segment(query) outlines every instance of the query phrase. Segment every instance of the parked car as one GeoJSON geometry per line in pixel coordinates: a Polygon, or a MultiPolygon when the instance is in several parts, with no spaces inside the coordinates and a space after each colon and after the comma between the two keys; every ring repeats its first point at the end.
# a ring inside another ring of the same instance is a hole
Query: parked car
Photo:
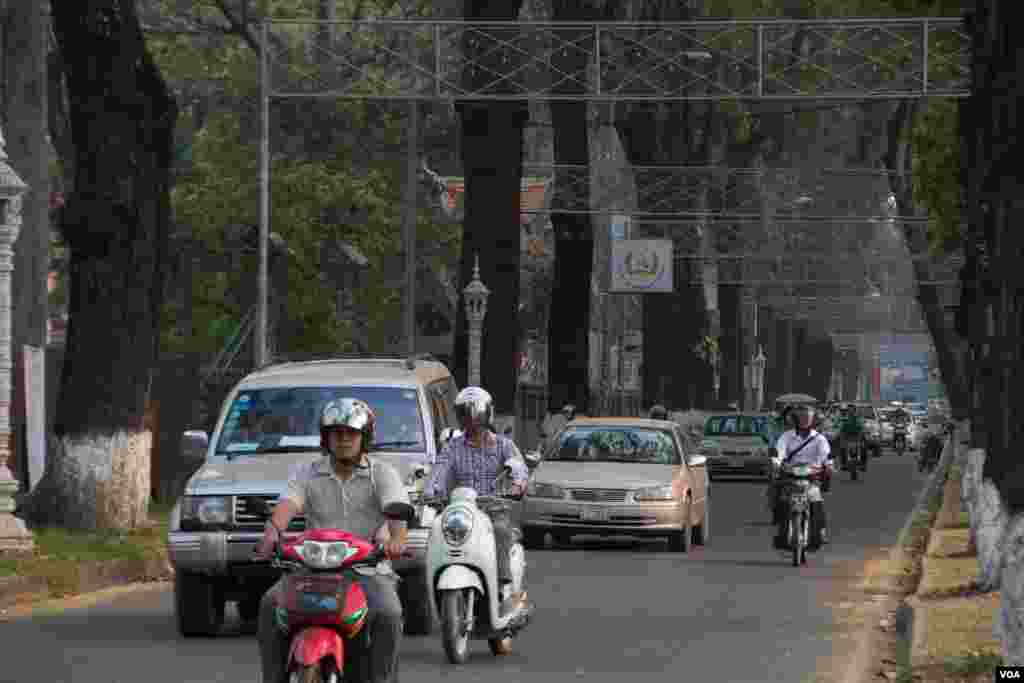
{"type": "Polygon", "coordinates": [[[705,457],[698,454],[676,422],[648,419],[604,417],[600,418],[577,418],[566,425],[543,454],[540,465],[535,469],[522,504],[521,526],[527,547],[539,547],[549,531],[557,541],[568,542],[573,535],[661,536],[668,538],[671,551],[687,552],[693,543],[706,544],[710,533],[709,481],[705,457]]]}
{"type": "Polygon", "coordinates": [[[770,477],[772,472],[772,458],[774,454],[775,431],[770,415],[765,413],[735,413],[709,416],[705,423],[703,438],[699,447],[699,453],[706,456],[709,474],[716,479],[723,476],[759,477],[770,477]]]}
{"type": "MultiPolygon", "coordinates": [[[[189,479],[184,494],[171,512],[168,536],[169,558],[175,570],[175,606],[178,629],[184,636],[215,635],[223,623],[226,601],[237,601],[242,619],[255,618],[261,596],[280,576],[280,571],[251,559],[261,537],[267,517],[253,498],[274,503],[285,490],[290,472],[298,465],[321,459],[319,419],[323,405],[334,398],[349,397],[365,400],[377,414],[376,437],[369,456],[396,466],[416,503],[426,474],[437,456],[441,432],[455,426],[454,401],[458,389],[446,366],[428,357],[377,357],[339,357],[325,360],[278,363],[247,375],[228,395],[206,453],[205,464],[189,479]]],[[[397,573],[405,579],[399,584],[408,633],[429,633],[434,622],[427,600],[424,567],[428,528],[409,529],[409,557],[392,563],[397,573]]],[[[290,524],[289,532],[301,532],[305,527],[301,515],[290,524]]]]}

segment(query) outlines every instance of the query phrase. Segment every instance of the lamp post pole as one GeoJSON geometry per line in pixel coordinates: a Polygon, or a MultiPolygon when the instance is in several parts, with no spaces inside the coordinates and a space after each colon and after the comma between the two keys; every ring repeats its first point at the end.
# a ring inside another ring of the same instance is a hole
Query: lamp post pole
{"type": "Polygon", "coordinates": [[[480,366],[481,356],[483,323],[487,309],[487,300],[491,292],[482,282],[479,278],[479,260],[477,255],[475,259],[473,278],[463,291],[466,309],[469,337],[468,382],[468,386],[479,386],[481,370],[480,366]]]}
{"type": "Polygon", "coordinates": [[[28,187],[7,163],[6,144],[0,130],[0,552],[30,552],[34,545],[32,536],[22,521],[13,515],[15,507],[14,496],[19,486],[7,464],[11,454],[10,404],[12,383],[11,275],[13,270],[13,246],[19,235],[21,224],[21,199],[28,187]]]}

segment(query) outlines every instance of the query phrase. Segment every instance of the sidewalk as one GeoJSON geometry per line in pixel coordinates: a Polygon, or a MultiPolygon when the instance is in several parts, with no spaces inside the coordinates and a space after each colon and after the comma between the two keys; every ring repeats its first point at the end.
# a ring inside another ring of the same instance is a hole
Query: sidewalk
{"type": "Polygon", "coordinates": [[[921,580],[916,591],[906,602],[912,614],[912,627],[910,633],[910,671],[902,673],[905,681],[918,680],[930,683],[977,682],[993,680],[993,669],[1001,663],[1000,644],[995,632],[999,603],[999,593],[980,594],[976,588],[979,566],[976,554],[970,551],[968,518],[961,505],[961,471],[959,465],[953,464],[943,489],[942,503],[931,530],[928,546],[923,558],[921,580]]]}

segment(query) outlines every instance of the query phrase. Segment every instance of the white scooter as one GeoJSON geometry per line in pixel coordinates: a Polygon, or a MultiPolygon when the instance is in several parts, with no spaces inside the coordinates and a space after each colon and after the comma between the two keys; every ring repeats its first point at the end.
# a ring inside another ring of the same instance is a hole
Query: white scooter
{"type": "MultiPolygon", "coordinates": [[[[435,498],[431,503],[445,508],[434,521],[428,543],[426,568],[432,606],[441,623],[442,642],[448,659],[452,664],[464,664],[468,658],[468,640],[473,639],[486,639],[494,655],[508,654],[515,634],[527,625],[533,608],[516,597],[523,590],[526,561],[524,547],[516,540],[510,550],[512,583],[505,595],[499,595],[496,553],[492,522],[487,511],[496,506],[509,506],[503,497],[479,496],[473,488],[461,487],[452,491],[448,503],[435,498]]],[[[524,456],[527,467],[533,469],[539,462],[539,454],[529,453],[524,456]]],[[[507,470],[498,476],[499,481],[507,479],[507,470]]]]}

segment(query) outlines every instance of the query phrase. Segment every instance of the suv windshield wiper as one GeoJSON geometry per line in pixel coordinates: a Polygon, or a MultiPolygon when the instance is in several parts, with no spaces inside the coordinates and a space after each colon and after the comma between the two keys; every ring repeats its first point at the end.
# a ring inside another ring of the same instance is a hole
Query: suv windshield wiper
{"type": "Polygon", "coordinates": [[[397,441],[376,442],[372,445],[374,446],[370,449],[375,451],[390,447],[395,448],[414,446],[420,445],[423,443],[418,440],[395,440],[397,441]]]}

